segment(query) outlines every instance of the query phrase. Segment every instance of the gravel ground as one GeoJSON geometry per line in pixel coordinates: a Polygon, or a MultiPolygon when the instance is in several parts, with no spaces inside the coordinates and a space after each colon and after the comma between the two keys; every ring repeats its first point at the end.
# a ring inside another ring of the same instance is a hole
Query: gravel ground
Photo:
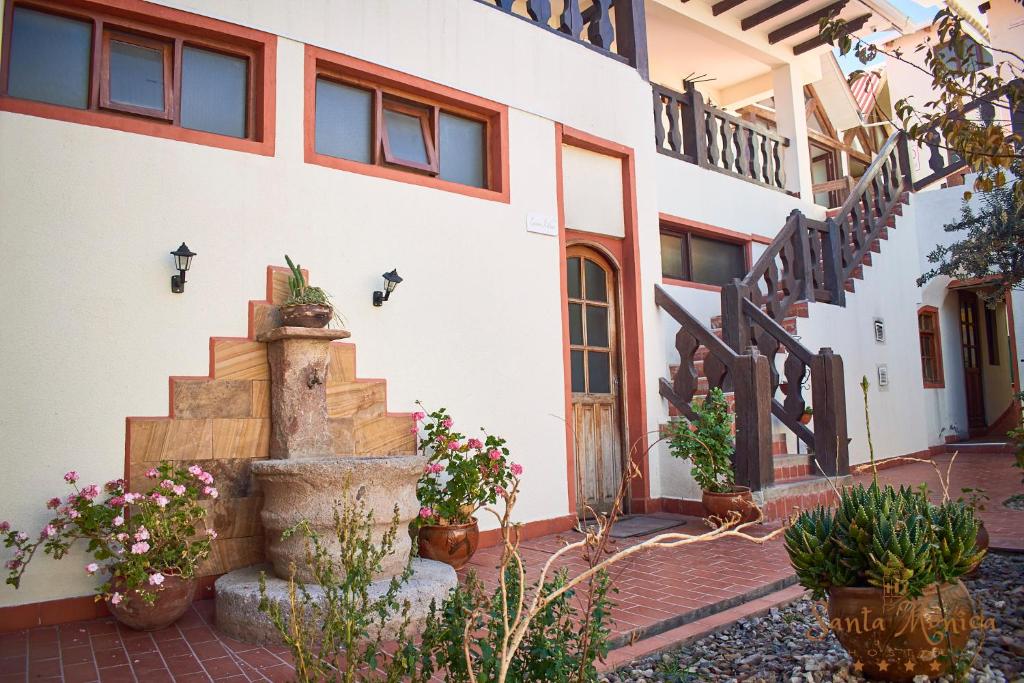
{"type": "Polygon", "coordinates": [[[1024,510],[1024,494],[1017,494],[1005,500],[1002,504],[1007,508],[1015,510],[1024,510]]]}
{"type": "MultiPolygon", "coordinates": [[[[726,630],[665,654],[638,659],[606,676],[603,681],[609,683],[649,681],[666,681],[671,683],[716,681],[729,682],[738,681],[796,683],[821,683],[829,681],[862,681],[862,677],[851,672],[851,661],[833,635],[817,642],[806,639],[807,630],[816,624],[811,612],[811,601],[804,599],[789,606],[772,610],[768,615],[738,621],[726,630]]],[[[968,680],[975,683],[1024,682],[1024,555],[990,555],[985,560],[977,576],[965,581],[981,612],[994,618],[997,630],[987,633],[968,680]]],[[[967,647],[974,648],[978,645],[972,639],[967,647]]]]}

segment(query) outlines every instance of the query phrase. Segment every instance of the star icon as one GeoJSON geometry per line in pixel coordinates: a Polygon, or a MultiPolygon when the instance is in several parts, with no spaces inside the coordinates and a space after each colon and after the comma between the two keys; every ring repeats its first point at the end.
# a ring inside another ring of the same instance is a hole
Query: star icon
{"type": "Polygon", "coordinates": [[[888,671],[889,664],[888,660],[883,660],[878,663],[878,670],[881,671],[888,671]]]}
{"type": "Polygon", "coordinates": [[[906,671],[912,671],[915,666],[915,661],[911,658],[904,661],[904,667],[906,671]]]}
{"type": "Polygon", "coordinates": [[[856,672],[860,673],[863,671],[864,665],[863,663],[858,660],[854,662],[853,667],[853,668],[856,672]]]}
{"type": "Polygon", "coordinates": [[[941,665],[937,659],[933,659],[929,666],[929,668],[933,671],[937,672],[941,669],[941,665]]]}

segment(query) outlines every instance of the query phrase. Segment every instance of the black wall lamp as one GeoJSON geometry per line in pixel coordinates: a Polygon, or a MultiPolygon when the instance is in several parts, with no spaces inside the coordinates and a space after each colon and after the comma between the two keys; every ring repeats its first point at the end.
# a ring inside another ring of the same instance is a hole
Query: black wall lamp
{"type": "Polygon", "coordinates": [[[403,281],[403,278],[399,276],[395,268],[391,271],[383,274],[385,285],[384,291],[377,291],[373,292],[373,305],[378,307],[383,305],[384,302],[387,301],[397,285],[403,281]]]}
{"type": "Polygon", "coordinates": [[[183,293],[186,280],[185,276],[190,267],[191,261],[196,254],[190,250],[184,242],[174,251],[170,252],[175,261],[175,265],[179,272],[179,275],[172,275],[171,282],[171,291],[174,293],[183,293]]]}

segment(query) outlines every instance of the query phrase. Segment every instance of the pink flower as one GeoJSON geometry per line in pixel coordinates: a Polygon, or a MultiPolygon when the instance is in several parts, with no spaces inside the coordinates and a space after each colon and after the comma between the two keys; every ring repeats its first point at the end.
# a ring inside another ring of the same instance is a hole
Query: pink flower
{"type": "Polygon", "coordinates": [[[79,511],[74,509],[70,509],[68,512],[68,516],[72,519],[76,519],[80,517],[80,515],[79,511]]]}
{"type": "Polygon", "coordinates": [[[216,530],[212,529],[212,528],[207,530],[207,534],[211,541],[216,539],[218,535],[216,531],[216,530]]]}
{"type": "Polygon", "coordinates": [[[460,446],[459,442],[456,440],[450,440],[447,445],[450,450],[458,450],[460,446]]]}
{"type": "Polygon", "coordinates": [[[124,542],[128,538],[128,534],[124,532],[123,532],[116,534],[115,538],[120,542],[124,542]]]}
{"type": "Polygon", "coordinates": [[[410,428],[410,433],[415,434],[417,434],[419,430],[417,426],[414,426],[410,428]]]}
{"type": "Polygon", "coordinates": [[[93,499],[100,493],[98,488],[94,483],[82,490],[81,495],[87,499],[93,499]]]}
{"type": "Polygon", "coordinates": [[[157,586],[161,585],[164,581],[165,577],[161,573],[157,572],[158,573],[151,574],[148,579],[148,583],[153,586],[157,586]]]}
{"type": "Polygon", "coordinates": [[[47,509],[55,509],[61,505],[61,500],[58,496],[50,499],[47,503],[47,509]]]}
{"type": "Polygon", "coordinates": [[[494,491],[498,494],[502,496],[505,496],[507,492],[506,491],[503,487],[499,486],[495,486],[494,491]]]}
{"type": "Polygon", "coordinates": [[[418,411],[412,414],[413,420],[418,422],[424,420],[426,416],[424,412],[418,411]]]}
{"type": "Polygon", "coordinates": [[[150,539],[150,533],[145,526],[140,526],[134,536],[136,541],[144,541],[150,539]]]}
{"type": "Polygon", "coordinates": [[[122,600],[122,596],[118,591],[112,594],[110,599],[111,603],[115,605],[119,604],[122,600]]]}
{"type": "Polygon", "coordinates": [[[118,479],[109,481],[105,485],[105,490],[108,492],[113,492],[122,487],[125,483],[123,479],[118,479]]]}
{"type": "Polygon", "coordinates": [[[79,474],[75,471],[68,471],[64,476],[65,481],[69,483],[75,483],[79,478],[79,474]]]}
{"type": "Polygon", "coordinates": [[[23,542],[27,540],[28,539],[28,535],[24,532],[18,532],[16,536],[16,538],[19,542],[23,542]]]}
{"type": "Polygon", "coordinates": [[[451,418],[447,418],[442,421],[442,426],[446,429],[451,429],[453,425],[453,421],[451,418]]]}
{"type": "Polygon", "coordinates": [[[208,485],[212,485],[214,480],[213,476],[208,472],[203,471],[198,475],[198,479],[203,483],[208,485]]]}
{"type": "Polygon", "coordinates": [[[510,468],[513,475],[516,476],[520,476],[523,472],[523,467],[517,463],[513,463],[510,468]]]}
{"type": "Polygon", "coordinates": [[[176,484],[172,489],[174,494],[179,496],[185,494],[187,489],[184,485],[176,484]]]}
{"type": "Polygon", "coordinates": [[[421,507],[419,512],[419,516],[424,519],[431,518],[434,514],[433,510],[429,507],[421,507]]]}
{"type": "Polygon", "coordinates": [[[218,490],[216,488],[209,486],[203,488],[203,493],[210,496],[212,498],[216,499],[219,494],[218,490]]]}
{"type": "Polygon", "coordinates": [[[132,554],[140,555],[145,553],[150,550],[150,546],[146,541],[141,541],[132,545],[131,550],[132,554]]]}
{"type": "Polygon", "coordinates": [[[142,494],[134,493],[128,492],[130,493],[125,493],[124,498],[125,503],[130,504],[137,500],[143,498],[142,494]]]}
{"type": "Polygon", "coordinates": [[[0,522],[0,531],[5,532],[9,531],[10,529],[10,523],[7,521],[4,521],[0,522]]]}
{"type": "Polygon", "coordinates": [[[160,472],[155,468],[151,468],[146,471],[145,476],[148,478],[154,479],[158,477],[160,472]]]}
{"type": "Polygon", "coordinates": [[[188,468],[188,472],[192,475],[198,477],[203,471],[201,467],[197,465],[193,465],[188,468]]]}
{"type": "Polygon", "coordinates": [[[88,564],[85,568],[88,574],[94,574],[99,569],[99,565],[95,562],[88,564]]]}
{"type": "Polygon", "coordinates": [[[157,505],[162,508],[167,506],[169,502],[170,502],[168,498],[162,495],[157,495],[153,497],[153,499],[157,505]]]}
{"type": "Polygon", "coordinates": [[[174,481],[166,479],[160,483],[160,487],[166,490],[171,490],[175,485],[174,481]]]}
{"type": "Polygon", "coordinates": [[[441,463],[435,463],[431,465],[431,473],[436,474],[443,472],[445,468],[441,463]]]}
{"type": "Polygon", "coordinates": [[[15,559],[7,561],[5,565],[7,569],[11,570],[15,570],[19,568],[22,561],[15,559]]]}
{"type": "Polygon", "coordinates": [[[491,460],[496,460],[500,459],[502,455],[500,451],[496,448],[491,450],[487,453],[491,460]]]}
{"type": "Polygon", "coordinates": [[[52,537],[56,535],[57,531],[55,527],[51,524],[47,524],[43,529],[43,533],[47,538],[52,537]]]}
{"type": "Polygon", "coordinates": [[[435,437],[435,441],[439,444],[441,444],[445,442],[446,438],[443,434],[440,434],[435,437]]]}
{"type": "Polygon", "coordinates": [[[124,517],[119,515],[114,518],[113,517],[112,524],[115,526],[119,526],[123,525],[124,521],[124,517]]]}
{"type": "Polygon", "coordinates": [[[467,443],[468,443],[469,448],[478,450],[483,448],[483,442],[478,439],[474,438],[470,438],[467,443]]]}

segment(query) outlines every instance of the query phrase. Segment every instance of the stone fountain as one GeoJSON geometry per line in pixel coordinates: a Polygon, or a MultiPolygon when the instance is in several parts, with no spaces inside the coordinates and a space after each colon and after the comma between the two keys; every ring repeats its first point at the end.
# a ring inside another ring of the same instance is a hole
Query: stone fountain
{"type": "MultiPolygon", "coordinates": [[[[343,498],[360,500],[374,516],[374,538],[378,542],[390,526],[397,503],[401,527],[395,543],[395,552],[386,559],[370,591],[371,598],[386,591],[391,578],[404,572],[412,541],[404,529],[417,513],[416,484],[426,462],[425,456],[358,456],[333,453],[326,390],[331,341],[348,338],[348,331],[297,327],[277,327],[257,339],[268,344],[271,386],[271,428],[270,459],[252,463],[252,473],[265,498],[261,515],[266,541],[266,555],[271,565],[259,565],[231,572],[216,580],[216,625],[225,634],[246,642],[261,644],[281,643],[280,636],[265,614],[259,611],[259,576],[265,571],[268,598],[288,613],[288,579],[294,565],[296,578],[306,584],[312,597],[323,595],[305,564],[305,541],[299,534],[283,540],[280,532],[305,519],[328,547],[338,548],[333,516],[343,498]]],[[[441,602],[458,579],[450,565],[415,557],[412,577],[403,586],[397,600],[411,604],[409,615],[413,626],[425,619],[431,600],[441,602]]],[[[384,633],[392,634],[402,618],[397,614],[384,633]]]]}

